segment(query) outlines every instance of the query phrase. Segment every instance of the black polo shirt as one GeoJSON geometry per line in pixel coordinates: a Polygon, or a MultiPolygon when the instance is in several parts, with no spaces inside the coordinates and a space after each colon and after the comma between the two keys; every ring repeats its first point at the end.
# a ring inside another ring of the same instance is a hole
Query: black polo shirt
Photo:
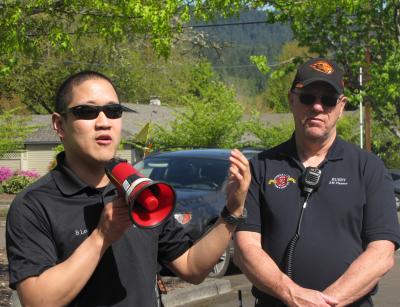
{"type": "MultiPolygon", "coordinates": [[[[7,218],[6,235],[10,277],[10,287],[14,289],[17,283],[31,276],[37,276],[47,269],[54,266],[67,259],[74,251],[91,233],[97,225],[104,205],[116,197],[116,188],[111,184],[100,190],[89,186],[79,180],[64,163],[64,154],[58,156],[58,166],[53,170],[19,194],[11,205],[7,218]]],[[[106,251],[91,278],[70,306],[156,306],[155,286],[157,269],[157,261],[168,263],[184,253],[192,243],[172,216],[162,225],[151,229],[131,228],[106,251]]]]}
{"type": "MultiPolygon", "coordinates": [[[[310,197],[302,219],[301,234],[296,246],[293,265],[293,280],[301,286],[321,291],[333,283],[365,249],[367,244],[376,240],[389,240],[395,243],[397,248],[400,243],[399,225],[396,212],[393,185],[386,169],[381,161],[376,156],[340,139],[336,138],[325,159],[319,167],[322,171],[321,186],[310,197]]],[[[238,227],[238,231],[252,231],[262,233],[262,247],[278,265],[283,272],[285,268],[285,252],[289,242],[295,234],[298,220],[305,198],[299,185],[299,178],[304,169],[297,156],[294,135],[290,140],[272,149],[261,153],[251,161],[252,180],[246,201],[248,216],[247,223],[238,227]]],[[[265,306],[271,306],[277,301],[253,287],[253,295],[266,302],[265,306]]],[[[362,306],[361,302],[352,306],[362,306]]]]}

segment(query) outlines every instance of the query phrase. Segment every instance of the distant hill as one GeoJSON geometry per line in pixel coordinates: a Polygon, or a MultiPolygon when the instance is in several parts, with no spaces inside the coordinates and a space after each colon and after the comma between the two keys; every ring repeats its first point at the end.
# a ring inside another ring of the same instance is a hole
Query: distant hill
{"type": "MultiPolygon", "coordinates": [[[[210,39],[221,44],[226,45],[221,51],[219,56],[215,50],[207,49],[203,51],[203,55],[213,64],[214,68],[222,77],[228,83],[232,83],[240,91],[246,95],[252,95],[259,92],[265,88],[265,78],[249,60],[250,55],[266,55],[271,63],[275,56],[279,54],[281,48],[284,43],[291,40],[293,35],[289,26],[284,25],[261,23],[256,24],[245,24],[196,28],[197,31],[201,31],[207,33],[210,39]]],[[[223,19],[221,18],[207,24],[217,24],[248,23],[262,21],[266,20],[265,12],[256,10],[243,11],[238,18],[223,19]]],[[[196,25],[205,25],[200,23],[196,25]]]]}

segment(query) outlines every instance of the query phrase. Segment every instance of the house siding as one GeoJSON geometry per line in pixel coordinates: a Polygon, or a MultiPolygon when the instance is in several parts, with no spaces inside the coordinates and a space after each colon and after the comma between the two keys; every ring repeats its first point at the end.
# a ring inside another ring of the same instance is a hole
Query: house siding
{"type": "Polygon", "coordinates": [[[26,145],[27,154],[25,167],[20,169],[27,170],[35,170],[41,175],[46,174],[49,170],[50,165],[54,158],[55,152],[54,154],[53,148],[56,146],[53,144],[48,145],[46,144],[32,144],[26,145]]]}
{"type": "MultiPolygon", "coordinates": [[[[26,153],[20,157],[22,157],[20,162],[21,168],[17,168],[15,169],[28,170],[35,170],[42,176],[48,172],[52,161],[53,161],[55,152],[53,150],[56,145],[52,144],[48,145],[42,144],[26,144],[26,153]],[[26,155],[26,159],[25,164],[22,156],[26,155]]],[[[117,155],[131,163],[136,159],[131,158],[135,156],[135,149],[126,148],[124,149],[118,150],[117,155]]]]}

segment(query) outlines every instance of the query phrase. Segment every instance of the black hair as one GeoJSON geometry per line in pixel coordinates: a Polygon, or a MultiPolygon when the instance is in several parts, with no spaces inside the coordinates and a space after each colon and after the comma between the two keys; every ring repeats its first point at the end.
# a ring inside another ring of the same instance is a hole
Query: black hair
{"type": "Polygon", "coordinates": [[[108,81],[112,86],[116,92],[118,97],[118,94],[113,83],[110,78],[101,73],[94,71],[86,70],[74,74],[70,76],[62,82],[58,89],[56,93],[55,100],[55,107],[54,111],[59,113],[63,113],[66,109],[73,97],[73,87],[79,85],[88,80],[98,79],[102,79],[108,81]]]}

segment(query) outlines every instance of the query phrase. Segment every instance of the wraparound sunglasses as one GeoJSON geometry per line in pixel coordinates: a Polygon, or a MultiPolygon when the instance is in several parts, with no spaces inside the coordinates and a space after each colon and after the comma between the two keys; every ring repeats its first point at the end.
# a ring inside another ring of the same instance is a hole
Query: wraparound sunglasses
{"type": "Polygon", "coordinates": [[[311,105],[315,103],[318,97],[319,98],[320,98],[321,103],[326,107],[332,107],[336,106],[337,103],[339,99],[340,98],[336,95],[325,95],[319,96],[312,94],[304,93],[293,91],[293,93],[298,95],[299,97],[300,102],[305,105],[311,105]]]}
{"type": "Polygon", "coordinates": [[[67,109],[66,113],[72,113],[76,119],[91,120],[97,118],[100,112],[104,112],[107,118],[112,119],[116,119],[122,117],[123,109],[121,104],[114,103],[112,104],[107,104],[102,106],[94,105],[78,105],[67,109]]]}

